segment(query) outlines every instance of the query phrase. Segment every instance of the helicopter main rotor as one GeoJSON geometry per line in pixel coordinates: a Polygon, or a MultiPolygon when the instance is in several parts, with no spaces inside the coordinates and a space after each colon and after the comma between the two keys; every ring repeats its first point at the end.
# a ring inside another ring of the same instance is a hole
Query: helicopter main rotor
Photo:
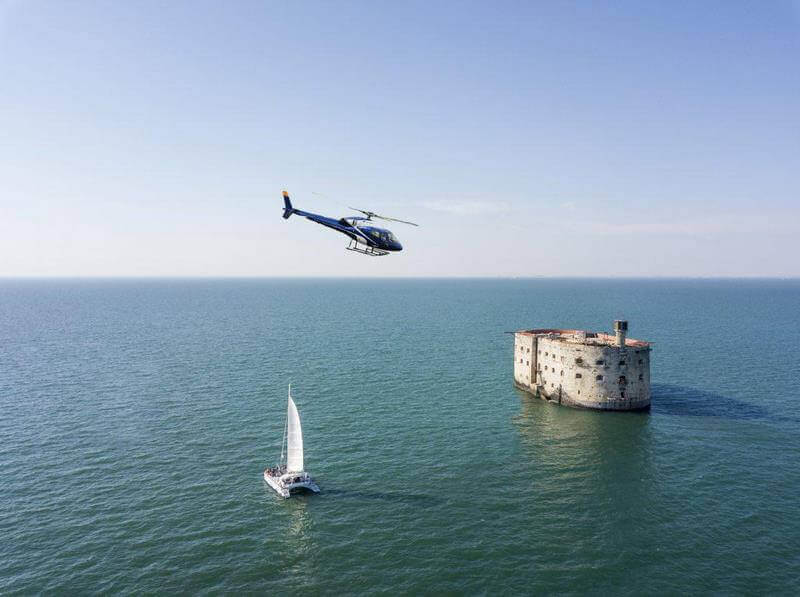
{"type": "Polygon", "coordinates": [[[376,218],[388,221],[403,223],[414,226],[419,226],[418,224],[411,222],[389,217],[379,215],[374,212],[359,209],[348,206],[351,210],[357,211],[365,215],[368,221],[376,218]]]}

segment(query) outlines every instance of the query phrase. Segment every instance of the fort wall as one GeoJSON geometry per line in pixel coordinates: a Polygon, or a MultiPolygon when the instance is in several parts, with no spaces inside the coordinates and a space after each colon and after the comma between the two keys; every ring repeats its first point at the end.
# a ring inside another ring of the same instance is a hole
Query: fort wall
{"type": "Polygon", "coordinates": [[[548,329],[520,331],[515,333],[514,360],[514,385],[544,399],[570,406],[602,410],[637,410],[650,408],[650,345],[646,342],[626,338],[627,322],[617,322],[626,324],[615,335],[574,330],[558,330],[548,329]]]}

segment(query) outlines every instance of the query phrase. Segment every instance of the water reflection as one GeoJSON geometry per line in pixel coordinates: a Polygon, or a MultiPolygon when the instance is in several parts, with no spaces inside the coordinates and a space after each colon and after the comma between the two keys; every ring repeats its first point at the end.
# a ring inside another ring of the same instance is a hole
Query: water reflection
{"type": "Polygon", "coordinates": [[[591,508],[605,504],[626,507],[631,504],[646,503],[657,482],[653,454],[654,446],[650,415],[639,412],[601,412],[575,409],[551,404],[520,392],[521,411],[512,419],[519,431],[523,450],[523,460],[535,492],[552,502],[591,508]]]}
{"type": "Polygon", "coordinates": [[[269,530],[273,547],[271,551],[280,557],[283,562],[283,568],[290,568],[298,562],[302,561],[313,548],[313,522],[310,511],[308,499],[310,496],[299,494],[288,499],[278,497],[265,482],[264,487],[267,508],[265,513],[268,519],[265,528],[269,530]]]}
{"type": "Polygon", "coordinates": [[[289,518],[288,535],[294,539],[303,540],[307,539],[311,523],[307,501],[300,496],[289,499],[286,505],[289,512],[289,518]]]}
{"type": "Polygon", "coordinates": [[[641,448],[649,437],[650,417],[647,412],[601,412],[577,409],[552,404],[526,394],[520,393],[521,411],[512,419],[522,434],[523,443],[537,450],[537,454],[541,454],[541,447],[554,447],[576,453],[582,459],[592,460],[617,446],[627,450],[641,448]]]}

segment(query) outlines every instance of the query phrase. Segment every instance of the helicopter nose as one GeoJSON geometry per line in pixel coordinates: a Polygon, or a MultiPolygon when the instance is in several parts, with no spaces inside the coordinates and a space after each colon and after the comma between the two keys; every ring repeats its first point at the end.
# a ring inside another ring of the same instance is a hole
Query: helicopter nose
{"type": "Polygon", "coordinates": [[[402,246],[399,242],[395,242],[394,245],[393,249],[396,251],[402,251],[403,247],[402,246]]]}

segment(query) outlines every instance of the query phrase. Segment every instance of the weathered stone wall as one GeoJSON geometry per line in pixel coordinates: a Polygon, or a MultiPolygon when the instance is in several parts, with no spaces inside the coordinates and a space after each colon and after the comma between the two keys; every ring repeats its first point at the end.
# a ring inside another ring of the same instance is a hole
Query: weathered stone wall
{"type": "Polygon", "coordinates": [[[514,361],[514,380],[518,384],[529,388],[535,382],[536,360],[536,337],[530,334],[520,333],[515,333],[514,361]]]}
{"type": "Polygon", "coordinates": [[[568,341],[557,335],[545,336],[517,333],[515,337],[515,384],[546,399],[572,406],[606,410],[630,410],[646,408],[650,406],[650,347],[633,344],[624,347],[568,341]],[[535,359],[528,359],[527,348],[535,355],[535,359]],[[530,366],[534,367],[533,373],[527,370],[530,366]]]}

